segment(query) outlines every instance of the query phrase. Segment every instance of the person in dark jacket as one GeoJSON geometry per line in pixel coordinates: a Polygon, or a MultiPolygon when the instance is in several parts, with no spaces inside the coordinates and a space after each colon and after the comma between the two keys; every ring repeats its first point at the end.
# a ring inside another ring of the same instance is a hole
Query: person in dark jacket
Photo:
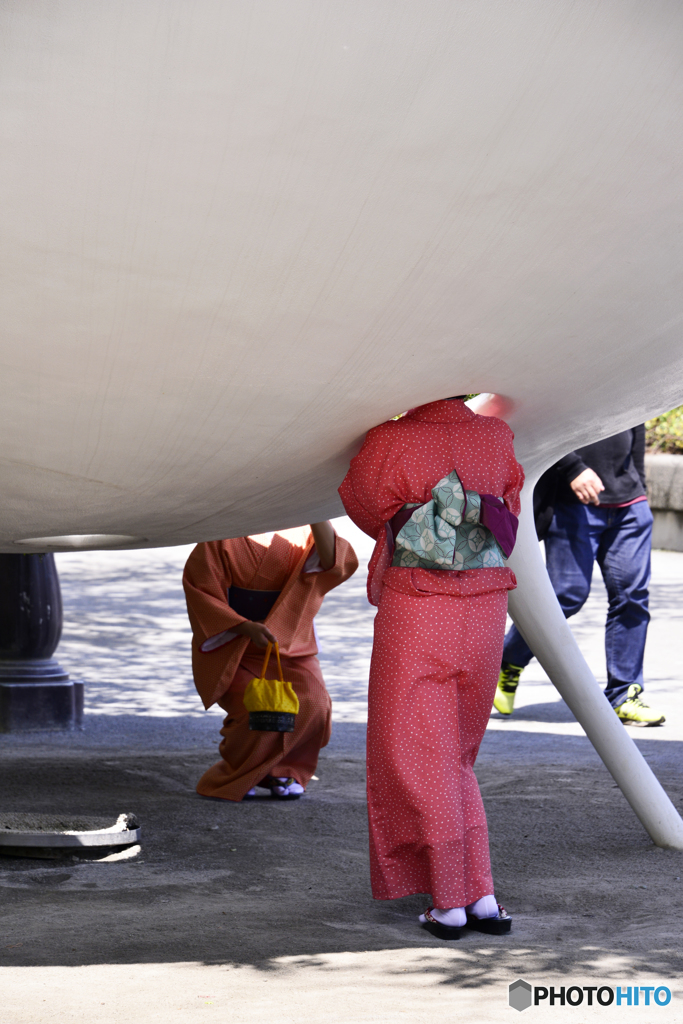
{"type": "MultiPolygon", "coordinates": [[[[569,453],[542,476],[533,495],[536,523],[540,538],[545,540],[547,571],[566,618],[579,612],[589,595],[594,562],[599,563],[609,600],[605,634],[607,673],[606,696],[623,723],[649,727],[664,723],[664,715],[648,706],[641,698],[643,690],[643,657],[650,615],[648,610],[652,517],[646,495],[644,459],[645,429],[643,424],[569,453]]],[[[502,665],[493,706],[504,716],[512,713],[520,674],[534,655],[514,625],[505,636],[502,665]]]]}

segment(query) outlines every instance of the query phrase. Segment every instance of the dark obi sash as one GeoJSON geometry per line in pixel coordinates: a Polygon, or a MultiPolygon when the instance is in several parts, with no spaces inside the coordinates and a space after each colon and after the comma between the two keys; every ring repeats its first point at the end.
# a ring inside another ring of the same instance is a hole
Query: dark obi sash
{"type": "Polygon", "coordinates": [[[231,608],[239,615],[251,621],[262,621],[266,619],[280,595],[281,591],[268,591],[254,590],[231,586],[228,590],[228,601],[231,608]]]}

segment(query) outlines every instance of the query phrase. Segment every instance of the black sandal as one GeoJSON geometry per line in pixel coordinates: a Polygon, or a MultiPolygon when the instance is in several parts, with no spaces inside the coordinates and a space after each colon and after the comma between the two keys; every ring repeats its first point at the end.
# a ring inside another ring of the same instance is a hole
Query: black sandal
{"type": "Polygon", "coordinates": [[[438,938],[444,940],[453,940],[460,939],[465,929],[465,926],[447,926],[438,921],[432,916],[431,911],[434,908],[429,908],[424,912],[425,921],[420,922],[422,927],[438,938]]]}
{"type": "Polygon", "coordinates": [[[480,918],[468,913],[466,927],[488,934],[497,935],[507,934],[511,931],[512,917],[505,910],[505,908],[498,904],[498,917],[480,918]]]}

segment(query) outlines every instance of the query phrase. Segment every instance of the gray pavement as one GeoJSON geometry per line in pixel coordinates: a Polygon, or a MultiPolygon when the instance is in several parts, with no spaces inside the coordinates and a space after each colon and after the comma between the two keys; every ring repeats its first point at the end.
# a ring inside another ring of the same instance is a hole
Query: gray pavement
{"type": "MultiPolygon", "coordinates": [[[[329,597],[318,620],[322,665],[334,700],[336,729],[305,799],[287,805],[265,799],[242,805],[203,800],[194,794],[194,782],[215,756],[220,714],[203,711],[191,683],[188,630],[179,578],[188,549],[58,555],[65,605],[65,634],[58,656],[70,673],[86,681],[86,728],[83,733],[0,737],[3,804],[8,809],[113,814],[132,809],[143,822],[142,849],[129,858],[101,863],[8,860],[0,863],[3,921],[0,939],[0,1023],[161,1021],[182,1024],[215,1015],[231,1022],[310,1020],[322,1024],[470,1019],[495,1022],[507,1013],[507,984],[521,975],[534,984],[668,984],[675,992],[671,1005],[640,1013],[639,1021],[681,1020],[680,943],[682,855],[654,848],[562,701],[535,662],[524,675],[517,711],[510,721],[493,715],[476,765],[489,819],[496,891],[515,918],[513,934],[503,941],[469,935],[458,943],[442,944],[415,926],[425,898],[375,903],[369,894],[363,764],[365,701],[373,611],[365,601],[363,572],[329,597]]],[[[681,660],[683,598],[683,554],[654,552],[653,617],[647,656],[648,697],[668,715],[664,728],[629,731],[679,807],[683,806],[681,660]]],[[[597,677],[604,681],[602,642],[604,592],[598,578],[590,600],[572,627],[597,677]]],[[[530,1009],[536,1020],[622,1020],[621,1008],[530,1009]]],[[[366,562],[371,545],[346,521],[339,522],[366,562]]]]}

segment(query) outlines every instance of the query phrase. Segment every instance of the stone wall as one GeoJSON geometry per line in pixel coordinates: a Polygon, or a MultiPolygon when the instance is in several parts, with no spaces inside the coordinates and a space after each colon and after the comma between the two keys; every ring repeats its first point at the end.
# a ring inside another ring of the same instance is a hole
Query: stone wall
{"type": "Polygon", "coordinates": [[[654,515],[653,538],[653,547],[679,551],[683,551],[683,455],[656,454],[646,456],[645,460],[649,503],[654,515]]]}

